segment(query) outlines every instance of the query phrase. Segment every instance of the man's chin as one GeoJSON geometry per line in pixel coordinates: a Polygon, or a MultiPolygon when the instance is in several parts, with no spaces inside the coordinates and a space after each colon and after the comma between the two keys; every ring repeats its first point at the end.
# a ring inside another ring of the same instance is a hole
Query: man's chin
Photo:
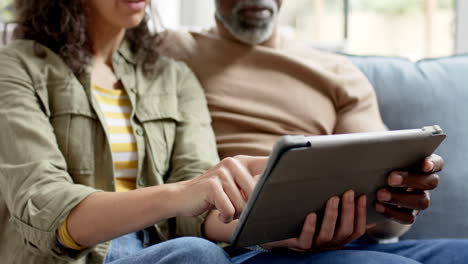
{"type": "Polygon", "coordinates": [[[257,45],[262,43],[266,41],[271,37],[272,33],[270,30],[264,30],[266,29],[260,30],[255,30],[251,29],[249,30],[235,31],[231,32],[234,36],[235,38],[244,43],[250,45],[257,45]]]}
{"type": "Polygon", "coordinates": [[[251,45],[255,45],[260,44],[266,41],[271,37],[273,33],[274,23],[274,19],[245,19],[238,17],[235,19],[231,20],[218,16],[218,18],[224,26],[231,34],[235,38],[239,41],[245,44],[251,45]]]}

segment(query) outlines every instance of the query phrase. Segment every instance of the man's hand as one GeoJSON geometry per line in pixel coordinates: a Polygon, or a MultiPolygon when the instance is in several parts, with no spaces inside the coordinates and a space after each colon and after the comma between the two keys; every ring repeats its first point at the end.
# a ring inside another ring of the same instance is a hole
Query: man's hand
{"type": "Polygon", "coordinates": [[[298,238],[269,243],[262,245],[265,249],[282,248],[287,248],[292,250],[304,252],[330,250],[341,248],[347,244],[363,235],[366,230],[366,215],[367,217],[366,207],[367,201],[366,196],[361,196],[355,201],[354,197],[355,195],[354,191],[348,191],[342,196],[341,207],[341,213],[339,213],[340,201],[340,197],[333,197],[328,200],[324,216],[320,230],[316,230],[317,216],[314,212],[308,215],[303,226],[302,232],[298,238]]]}
{"type": "Polygon", "coordinates": [[[432,155],[424,160],[422,164],[420,172],[396,171],[391,173],[388,178],[388,185],[392,187],[380,189],[377,193],[377,198],[378,202],[375,205],[376,211],[393,220],[403,224],[413,224],[419,211],[427,209],[430,204],[430,198],[428,190],[434,189],[438,186],[439,180],[437,173],[443,169],[444,161],[440,156],[432,155]]]}

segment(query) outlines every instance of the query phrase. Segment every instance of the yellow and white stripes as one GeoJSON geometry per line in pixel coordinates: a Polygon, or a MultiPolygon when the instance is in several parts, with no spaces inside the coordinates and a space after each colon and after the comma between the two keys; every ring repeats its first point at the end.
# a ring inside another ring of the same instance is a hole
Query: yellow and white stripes
{"type": "Polygon", "coordinates": [[[138,165],[137,146],[130,119],[130,115],[132,108],[129,98],[124,89],[116,90],[112,90],[103,88],[93,85],[93,93],[98,102],[105,117],[109,131],[111,148],[114,165],[116,182],[116,191],[121,192],[128,191],[136,188],[136,181],[138,165]]]}

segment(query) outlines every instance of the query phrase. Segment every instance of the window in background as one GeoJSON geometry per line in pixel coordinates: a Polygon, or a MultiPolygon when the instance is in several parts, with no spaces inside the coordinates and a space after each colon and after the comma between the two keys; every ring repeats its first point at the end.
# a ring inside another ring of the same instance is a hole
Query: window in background
{"type": "Polygon", "coordinates": [[[450,55],[454,53],[455,45],[456,6],[454,0],[393,0],[389,1],[375,0],[351,0],[351,6],[348,48],[350,52],[360,54],[398,55],[415,59],[426,57],[434,57],[450,55]]]}
{"type": "Polygon", "coordinates": [[[434,57],[450,55],[454,53],[455,44],[456,0],[298,0],[294,1],[283,1],[284,5],[282,23],[288,26],[295,33],[296,37],[311,43],[336,43],[344,48],[344,51],[355,54],[388,55],[407,57],[413,59],[419,59],[425,57],[434,57]]]}
{"type": "Polygon", "coordinates": [[[457,8],[457,13],[456,18],[457,16],[456,29],[457,27],[456,34],[456,52],[459,53],[467,53],[468,55],[468,17],[466,14],[466,10],[468,10],[468,0],[458,0],[456,10],[457,8]]]}
{"type": "Polygon", "coordinates": [[[2,0],[0,3],[0,23],[10,21],[12,20],[12,0],[2,0]]]}
{"type": "MultiPolygon", "coordinates": [[[[400,56],[415,59],[450,55],[454,53],[455,45],[456,9],[456,0],[289,0],[283,2],[280,20],[282,30],[291,36],[315,46],[339,50],[355,54],[400,56]]],[[[180,2],[180,26],[187,28],[207,28],[213,25],[214,0],[158,0],[158,2],[180,2]]]]}
{"type": "Polygon", "coordinates": [[[345,23],[344,0],[295,0],[293,1],[283,1],[283,6],[281,11],[280,22],[284,30],[289,33],[297,39],[317,45],[318,44],[326,46],[336,46],[344,48],[345,28],[345,23]]]}

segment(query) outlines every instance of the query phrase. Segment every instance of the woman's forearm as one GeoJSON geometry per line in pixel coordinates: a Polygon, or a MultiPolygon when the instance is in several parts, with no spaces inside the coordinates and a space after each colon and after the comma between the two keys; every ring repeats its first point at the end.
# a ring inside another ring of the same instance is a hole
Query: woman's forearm
{"type": "Polygon", "coordinates": [[[125,193],[93,193],[72,210],[68,217],[68,233],[79,246],[91,246],[101,242],[110,240],[116,237],[148,227],[162,220],[179,216],[197,216],[213,208],[218,209],[211,213],[209,219],[205,223],[205,232],[211,240],[222,241],[228,241],[236,222],[232,221],[245,205],[243,194],[250,194],[256,184],[253,175],[259,175],[258,169],[265,164],[267,157],[257,157],[237,156],[239,157],[225,159],[202,175],[187,181],[183,181],[171,184],[166,184],[132,191],[125,193]],[[231,224],[222,224],[222,222],[231,222],[231,224]]]}
{"type": "Polygon", "coordinates": [[[68,217],[68,231],[75,242],[81,246],[88,247],[114,238],[132,232],[137,231],[152,225],[159,221],[177,216],[177,196],[178,190],[177,185],[173,184],[164,185],[146,188],[123,193],[103,192],[98,192],[91,195],[84,200],[72,210],[68,217]]]}

